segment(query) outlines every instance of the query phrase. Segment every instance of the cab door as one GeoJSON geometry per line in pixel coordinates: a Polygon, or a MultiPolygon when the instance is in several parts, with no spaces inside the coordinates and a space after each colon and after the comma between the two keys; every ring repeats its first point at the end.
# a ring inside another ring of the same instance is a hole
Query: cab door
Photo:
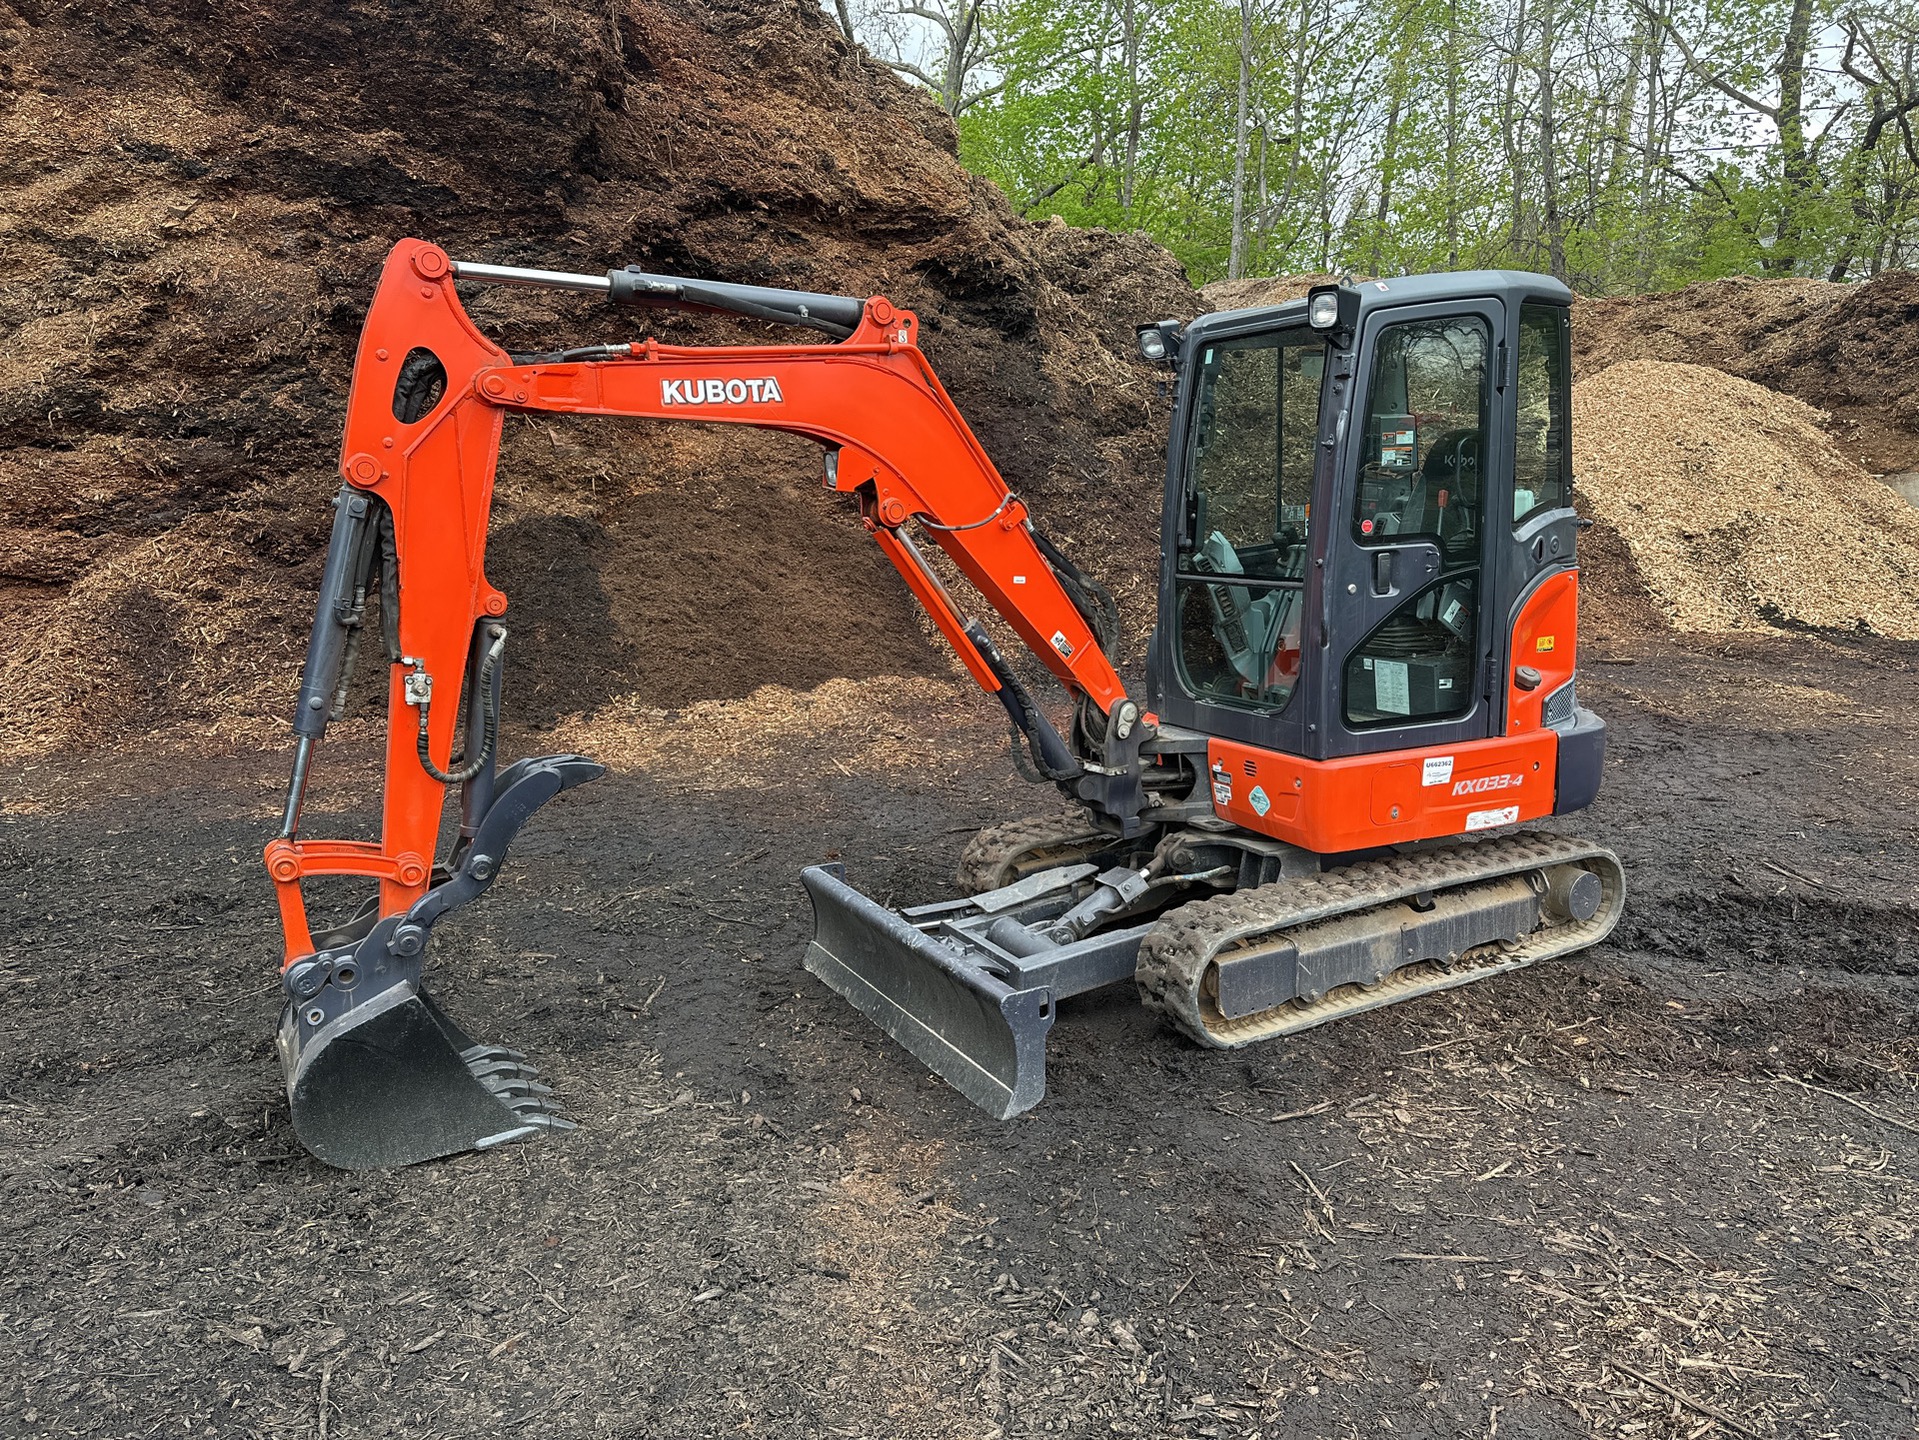
{"type": "Polygon", "coordinates": [[[1504,305],[1490,298],[1381,309],[1367,316],[1360,338],[1355,397],[1341,442],[1325,531],[1329,544],[1323,618],[1327,662],[1318,723],[1326,758],[1456,743],[1496,734],[1498,706],[1489,688],[1489,660],[1494,648],[1492,547],[1509,527],[1512,440],[1501,396],[1505,382],[1504,305]]]}

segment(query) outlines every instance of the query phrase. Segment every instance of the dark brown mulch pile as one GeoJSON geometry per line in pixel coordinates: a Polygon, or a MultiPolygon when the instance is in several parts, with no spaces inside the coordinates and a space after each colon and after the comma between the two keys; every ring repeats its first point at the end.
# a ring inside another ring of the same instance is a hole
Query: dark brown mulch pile
{"type": "MultiPolygon", "coordinates": [[[[1010,482],[1090,569],[1151,577],[1163,443],[1149,374],[1128,359],[1135,319],[1194,312],[1199,303],[1173,259],[1140,239],[1027,224],[957,164],[953,126],[932,106],[846,45],[818,8],[801,1],[511,5],[472,0],[424,9],[357,3],[302,10],[238,0],[136,7],[24,6],[0,10],[1,65],[16,98],[0,125],[0,173],[13,215],[0,258],[0,687],[11,744],[87,740],[176,718],[278,710],[289,693],[323,547],[351,350],[380,260],[396,238],[425,234],[464,258],[596,271],[635,261],[666,272],[893,298],[923,314],[925,349],[1010,482]]],[[[574,686],[671,703],[840,674],[912,673],[936,666],[901,588],[849,517],[819,498],[814,447],[699,430],[534,423],[515,427],[506,446],[492,564],[541,644],[515,643],[522,690],[550,713],[571,709],[574,686]]],[[[492,291],[473,297],[475,318],[511,348],[641,334],[640,320],[538,295],[492,291]]],[[[750,329],[668,318],[655,328],[676,339],[742,337],[750,329]]]]}

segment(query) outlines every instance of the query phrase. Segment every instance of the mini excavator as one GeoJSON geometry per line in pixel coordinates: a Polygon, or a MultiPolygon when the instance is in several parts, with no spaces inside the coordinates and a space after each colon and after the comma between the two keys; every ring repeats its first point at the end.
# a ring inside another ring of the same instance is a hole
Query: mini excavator
{"type": "Polygon", "coordinates": [[[804,966],[968,1099],[1001,1119],[1041,1101],[1047,1036],[1063,998],[1131,979],[1146,1005],[1203,1047],[1240,1047],[1571,952],[1606,936],[1624,904],[1623,871],[1609,850],[1525,824],[1587,807],[1600,784],[1606,728],[1576,697],[1577,518],[1571,499],[1569,291],[1553,278],[1479,271],[1322,286],[1295,302],[1141,326],[1138,351],[1176,379],[1164,492],[1157,618],[1137,699],[1114,668],[1119,632],[1112,596],[1041,534],[984,452],[918,347],[916,317],[889,302],[616,270],[598,276],[454,261],[434,244],[406,239],[387,258],[356,354],[329,549],[293,723],[297,744],[282,826],[265,851],[286,938],[279,1046],[296,1133],[319,1159],[347,1169],[405,1164],[569,1128],[522,1054],[470,1038],[421,988],[423,955],[434,926],[493,885],[516,833],[540,805],[602,771],[580,754],[498,760],[507,599],[485,576],[488,514],[506,414],[640,417],[768,427],[820,443],[825,488],[853,497],[861,521],[980,687],[1004,706],[1021,772],[1069,800],[1051,816],[989,827],[964,848],[957,897],[894,911],[854,889],[838,865],[803,870],[816,921],[804,966]],[[808,343],[691,347],[623,340],[542,354],[507,354],[463,310],[458,285],[543,286],[642,309],[728,314],[816,332],[808,343]],[[360,637],[377,622],[389,663],[383,809],[378,841],[308,839],[298,829],[316,744],[342,708],[360,637]],[[1059,726],[925,556],[935,544],[1065,691],[1069,718],[1059,726]],[[378,889],[349,919],[310,924],[301,885],[312,876],[352,876],[378,889]]]}

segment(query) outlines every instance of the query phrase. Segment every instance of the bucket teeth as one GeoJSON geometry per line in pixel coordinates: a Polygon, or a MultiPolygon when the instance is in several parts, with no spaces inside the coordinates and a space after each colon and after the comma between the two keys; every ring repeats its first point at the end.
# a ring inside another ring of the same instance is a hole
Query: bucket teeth
{"type": "Polygon", "coordinates": [[[486,1060],[482,1061],[468,1060],[468,1069],[475,1076],[483,1079],[496,1076],[509,1079],[522,1076],[531,1077],[538,1075],[538,1070],[522,1061],[504,1060],[486,1060]]]}
{"type": "Polygon", "coordinates": [[[483,1062],[494,1061],[522,1063],[527,1059],[523,1053],[505,1047],[475,1044],[462,1051],[462,1057],[471,1067],[483,1062]]]}
{"type": "Polygon", "coordinates": [[[409,985],[391,991],[316,1034],[303,1036],[296,1010],[283,1017],[283,1058],[289,1069],[288,1095],[296,1130],[314,1155],[349,1170],[410,1164],[470,1149],[486,1149],[576,1127],[553,1110],[550,1090],[519,1050],[473,1042],[429,998],[409,985]]]}

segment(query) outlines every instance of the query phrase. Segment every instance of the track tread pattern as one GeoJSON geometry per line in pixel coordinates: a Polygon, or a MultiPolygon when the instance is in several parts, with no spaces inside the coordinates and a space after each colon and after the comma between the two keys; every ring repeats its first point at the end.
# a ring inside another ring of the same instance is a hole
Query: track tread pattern
{"type": "Polygon", "coordinates": [[[1615,855],[1591,843],[1547,834],[1525,834],[1390,857],[1190,903],[1165,914],[1142,942],[1135,972],[1142,1000],[1203,1046],[1233,1048],[1308,1028],[1346,1015],[1515,969],[1596,943],[1616,924],[1624,902],[1623,872],[1615,855]],[[1422,891],[1444,890],[1573,860],[1584,862],[1601,876],[1605,897],[1591,921],[1546,926],[1489,954],[1475,953],[1446,969],[1430,963],[1408,967],[1367,987],[1348,986],[1311,1003],[1295,1001],[1258,1015],[1228,1020],[1206,1001],[1201,987],[1211,960],[1228,947],[1282,942],[1288,930],[1406,898],[1422,891]]]}
{"type": "MultiPolygon", "coordinates": [[[[1095,828],[1083,813],[1063,812],[1052,815],[1022,818],[982,829],[965,845],[955,879],[964,894],[983,894],[1021,877],[1020,862],[1048,851],[1046,865],[1064,864],[1115,843],[1115,838],[1095,828]]],[[[1035,863],[1026,869],[1045,868],[1035,863]]]]}

